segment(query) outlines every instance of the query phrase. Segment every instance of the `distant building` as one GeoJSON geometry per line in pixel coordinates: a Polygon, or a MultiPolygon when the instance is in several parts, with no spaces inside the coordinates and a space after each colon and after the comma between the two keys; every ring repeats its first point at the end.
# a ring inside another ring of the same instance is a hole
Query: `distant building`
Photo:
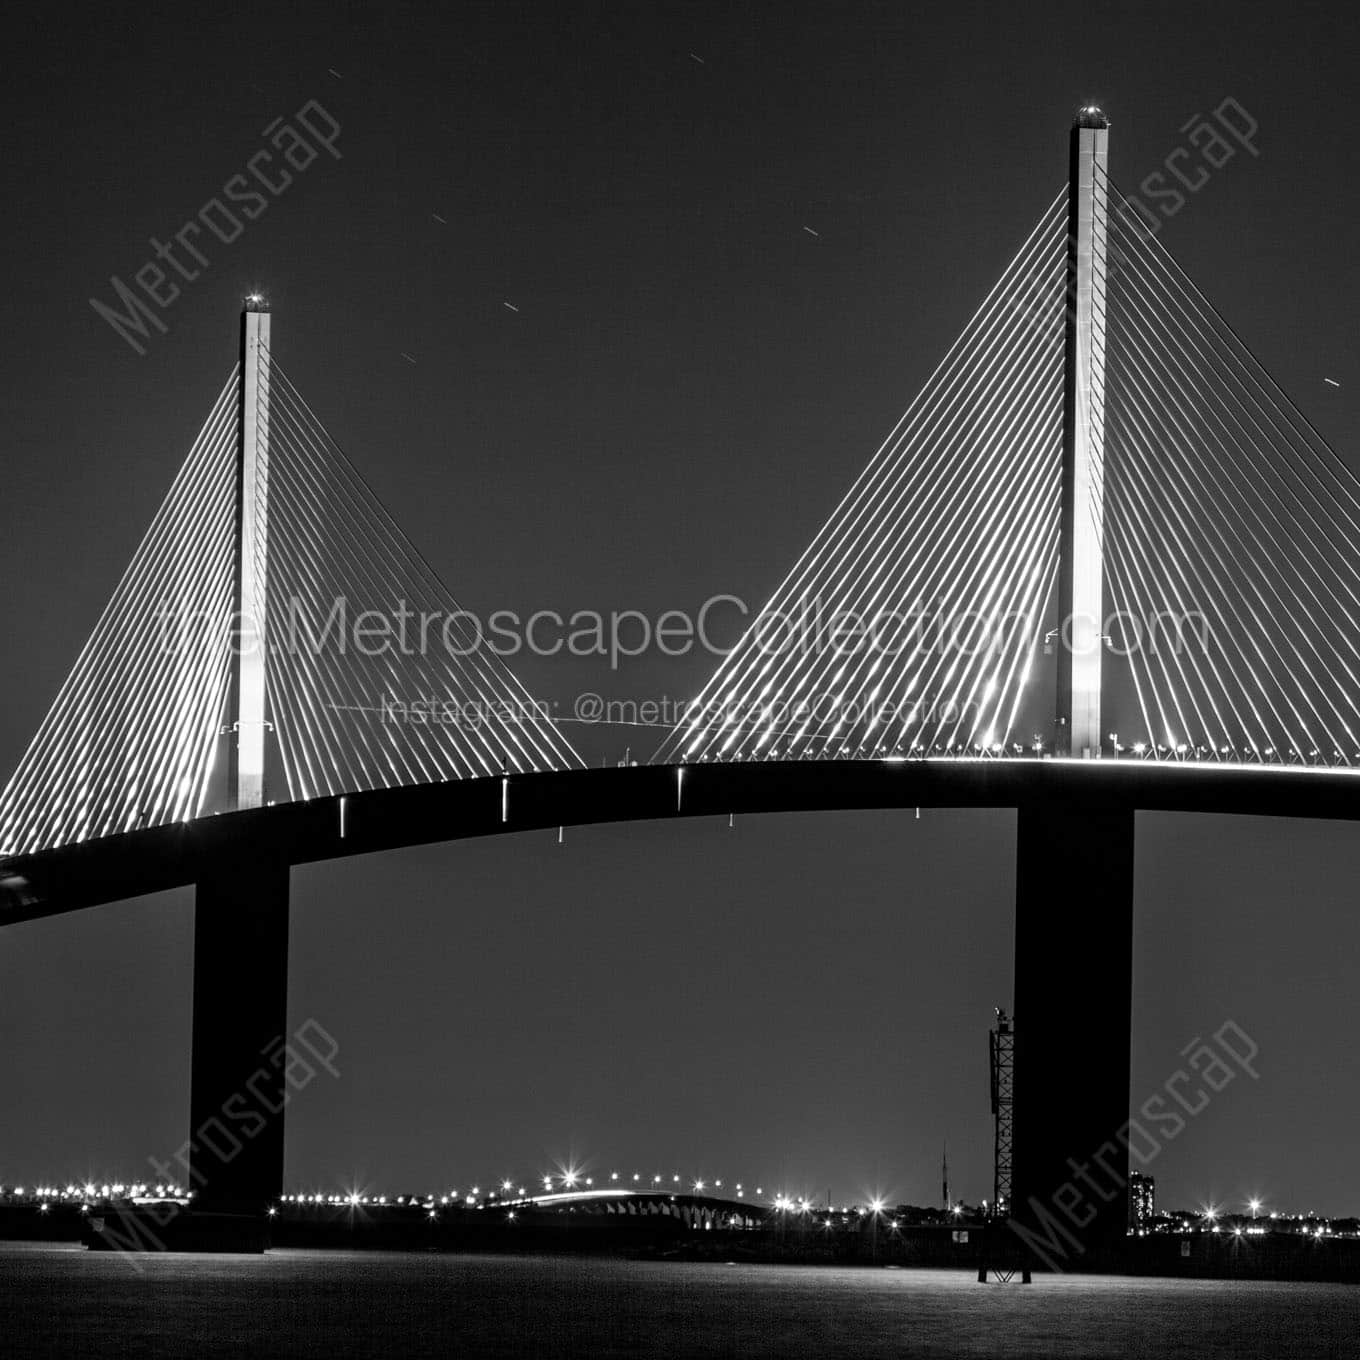
{"type": "Polygon", "coordinates": [[[1130,1233],[1145,1233],[1150,1231],[1155,1213],[1155,1178],[1134,1170],[1130,1173],[1129,1188],[1128,1227],[1130,1233]]]}

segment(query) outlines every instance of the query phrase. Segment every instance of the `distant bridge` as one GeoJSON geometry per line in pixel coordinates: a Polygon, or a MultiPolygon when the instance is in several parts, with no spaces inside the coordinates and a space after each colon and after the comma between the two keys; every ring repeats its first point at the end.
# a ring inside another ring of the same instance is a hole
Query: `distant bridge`
{"type": "Polygon", "coordinates": [[[770,1211],[767,1205],[705,1193],[629,1187],[599,1187],[587,1189],[550,1191],[498,1202],[497,1208],[512,1212],[572,1213],[607,1220],[659,1218],[673,1219],[688,1230],[751,1229],[764,1225],[770,1211]]]}

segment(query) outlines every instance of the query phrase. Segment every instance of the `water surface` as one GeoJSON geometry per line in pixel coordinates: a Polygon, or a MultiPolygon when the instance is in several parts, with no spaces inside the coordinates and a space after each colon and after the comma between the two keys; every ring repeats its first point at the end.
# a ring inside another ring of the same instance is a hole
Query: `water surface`
{"type": "Polygon", "coordinates": [[[276,1250],[263,1257],[95,1254],[63,1246],[0,1244],[0,1354],[7,1356],[439,1356],[613,1356],[1079,1357],[1353,1357],[1360,1353],[1360,1288],[1341,1285],[1038,1276],[1034,1285],[981,1286],[964,1273],[920,1270],[660,1263],[586,1259],[276,1250]]]}

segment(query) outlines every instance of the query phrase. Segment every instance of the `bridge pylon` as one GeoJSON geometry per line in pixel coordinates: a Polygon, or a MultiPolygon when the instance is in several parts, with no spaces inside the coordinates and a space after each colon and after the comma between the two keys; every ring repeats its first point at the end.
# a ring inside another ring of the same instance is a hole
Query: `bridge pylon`
{"type": "Polygon", "coordinates": [[[286,1043],[290,869],[285,859],[259,851],[220,861],[196,882],[192,1012],[189,1177],[195,1211],[235,1216],[247,1228],[246,1239],[262,1246],[268,1209],[283,1193],[287,1049],[286,1043]]]}
{"type": "Polygon", "coordinates": [[[1061,513],[1059,556],[1059,625],[1056,746],[1060,754],[1097,758],[1101,753],[1101,672],[1103,623],[1105,322],[1108,213],[1108,119],[1097,106],[1082,107],[1070,135],[1061,513]]]}
{"type": "MultiPolygon", "coordinates": [[[[1131,1034],[1134,813],[1131,807],[1039,799],[1018,806],[1015,939],[1014,1133],[1008,1225],[1025,1248],[1027,1262],[1063,1270],[1118,1253],[1125,1234],[1131,1034]]],[[[1108,119],[1096,106],[1080,109],[1070,137],[1061,509],[1059,554],[1058,745],[1060,754],[1094,758],[1101,754],[1101,665],[1104,561],[1104,417],[1108,119]]]]}
{"type": "Polygon", "coordinates": [[[1011,1198],[1006,1221],[1035,1264],[1052,1269],[1089,1269],[1117,1258],[1126,1240],[1132,1013],[1132,957],[1135,812],[1121,802],[1070,801],[1048,797],[1021,803],[1018,809],[1014,973],[1014,1119],[1011,1198]]]}
{"type": "Polygon", "coordinates": [[[256,293],[246,299],[240,320],[240,411],[236,460],[236,512],[234,606],[232,621],[234,653],[225,732],[228,738],[228,804],[238,810],[264,805],[266,730],[266,652],[268,640],[268,501],[271,410],[270,350],[271,316],[267,302],[256,293]]]}
{"type": "MultiPolygon", "coordinates": [[[[285,1077],[278,1059],[286,1027],[290,876],[288,862],[254,853],[212,863],[196,883],[189,1161],[196,1210],[230,1214],[262,1228],[269,1204],[283,1193],[285,1077]]],[[[240,398],[235,459],[236,514],[233,573],[232,655],[222,736],[227,742],[225,805],[241,812],[264,806],[268,707],[268,504],[271,419],[271,313],[259,294],[246,298],[240,320],[240,398]]],[[[263,1242],[263,1233],[247,1231],[246,1241],[263,1242]]]]}

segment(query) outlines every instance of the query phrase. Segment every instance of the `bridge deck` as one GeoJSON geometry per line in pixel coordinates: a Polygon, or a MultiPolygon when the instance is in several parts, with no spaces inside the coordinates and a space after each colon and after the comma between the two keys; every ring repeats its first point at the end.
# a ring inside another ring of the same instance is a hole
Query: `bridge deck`
{"type": "Polygon", "coordinates": [[[436,842],[565,826],[714,815],[923,807],[1012,808],[1038,801],[1141,810],[1360,820],[1360,772],[1299,767],[1001,758],[713,763],[690,766],[630,766],[445,782],[283,804],[118,835],[0,861],[0,926],[192,884],[214,874],[249,874],[250,858],[258,853],[301,864],[436,842]]]}

